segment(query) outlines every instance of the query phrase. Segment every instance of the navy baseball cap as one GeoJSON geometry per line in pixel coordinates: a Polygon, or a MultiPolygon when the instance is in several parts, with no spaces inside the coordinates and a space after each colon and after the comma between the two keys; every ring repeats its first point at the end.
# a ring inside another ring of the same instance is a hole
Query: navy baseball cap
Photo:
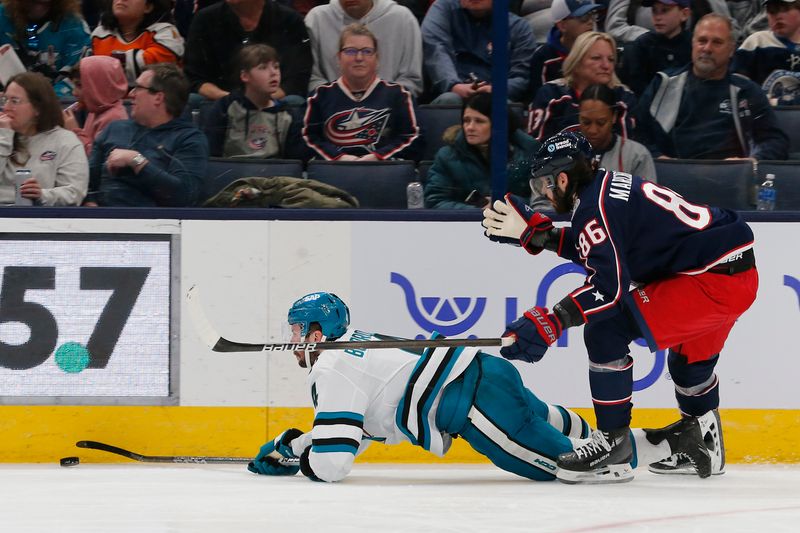
{"type": "Polygon", "coordinates": [[[657,3],[661,3],[665,5],[676,5],[682,8],[690,8],[690,0],[642,0],[641,5],[645,7],[652,7],[653,4],[657,3]]]}
{"type": "Polygon", "coordinates": [[[553,0],[550,10],[554,22],[558,22],[569,17],[581,17],[593,11],[601,9],[604,6],[594,3],[590,0],[553,0]]]}

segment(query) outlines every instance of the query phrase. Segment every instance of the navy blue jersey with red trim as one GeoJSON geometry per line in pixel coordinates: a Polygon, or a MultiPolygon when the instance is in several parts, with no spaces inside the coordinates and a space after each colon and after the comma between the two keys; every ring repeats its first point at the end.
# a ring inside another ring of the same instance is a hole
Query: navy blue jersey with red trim
{"type": "MultiPolygon", "coordinates": [[[[528,133],[541,142],[560,131],[579,131],[579,110],[580,94],[569,85],[563,77],[546,83],[539,88],[529,108],[528,133]]],[[[635,126],[635,120],[632,113],[636,106],[636,96],[625,85],[618,85],[612,88],[617,99],[616,106],[617,121],[614,126],[614,131],[624,138],[632,136],[635,126]]]]}
{"type": "Polygon", "coordinates": [[[573,213],[571,226],[562,230],[557,252],[560,256],[583,265],[588,274],[584,284],[568,295],[577,305],[587,322],[611,317],[618,312],[620,302],[628,294],[631,283],[642,284],[677,274],[699,274],[752,247],[753,232],[735,211],[691,203],[670,189],[623,172],[612,172],[600,169],[591,183],[579,193],[577,208],[573,213]]]}
{"type": "Polygon", "coordinates": [[[303,136],[307,144],[326,160],[335,160],[346,154],[360,157],[369,154],[374,154],[378,159],[399,158],[412,159],[411,147],[420,136],[413,101],[410,93],[400,85],[377,78],[361,96],[354,96],[341,78],[335,82],[318,87],[316,93],[309,99],[304,121],[303,136]]]}

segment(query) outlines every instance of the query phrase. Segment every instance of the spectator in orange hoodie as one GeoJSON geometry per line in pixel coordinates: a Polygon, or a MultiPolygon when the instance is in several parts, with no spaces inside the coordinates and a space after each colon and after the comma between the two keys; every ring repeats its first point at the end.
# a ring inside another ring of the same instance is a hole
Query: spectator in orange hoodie
{"type": "Polygon", "coordinates": [[[65,128],[74,132],[83,143],[87,156],[91,154],[94,138],[111,122],[130,118],[122,102],[128,91],[127,78],[119,61],[109,56],[89,56],[81,60],[77,69],[73,70],[72,78],[75,85],[73,93],[78,99],[77,105],[88,111],[83,127],[80,127],[75,116],[76,105],[71,106],[64,111],[65,128]]]}

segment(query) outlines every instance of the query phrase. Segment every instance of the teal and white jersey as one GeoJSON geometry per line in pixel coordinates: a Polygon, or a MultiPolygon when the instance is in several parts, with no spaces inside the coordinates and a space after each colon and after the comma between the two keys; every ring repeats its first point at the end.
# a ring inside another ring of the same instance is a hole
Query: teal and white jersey
{"type": "MultiPolygon", "coordinates": [[[[308,378],[315,410],[313,429],[292,442],[293,451],[298,456],[310,445],[309,464],[318,478],[327,481],[339,481],[348,475],[356,456],[363,452],[372,440],[392,444],[409,441],[441,456],[450,448],[450,436],[442,433],[435,425],[436,410],[444,387],[464,371],[477,353],[477,348],[443,348],[419,354],[398,349],[362,350],[325,350],[314,364],[308,378]]],[[[349,328],[340,340],[380,340],[379,336],[349,328]]]]}

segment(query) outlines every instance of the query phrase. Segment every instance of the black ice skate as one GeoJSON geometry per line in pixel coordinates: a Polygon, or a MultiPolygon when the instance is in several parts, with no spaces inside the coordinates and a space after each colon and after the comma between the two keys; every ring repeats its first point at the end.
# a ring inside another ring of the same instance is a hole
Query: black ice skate
{"type": "Polygon", "coordinates": [[[645,429],[648,440],[655,443],[667,438],[672,451],[677,452],[668,458],[661,461],[650,464],[648,469],[654,473],[661,474],[698,475],[703,478],[713,475],[719,475],[724,473],[725,461],[724,443],[721,428],[721,422],[717,410],[712,410],[698,417],[687,417],[667,427],[653,430],[645,429]],[[689,421],[696,421],[701,437],[701,442],[707,453],[710,462],[708,466],[705,461],[686,452],[692,450],[694,437],[690,437],[691,430],[679,445],[686,449],[677,450],[667,433],[671,428],[682,429],[688,429],[693,422],[689,421]]]}
{"type": "Polygon", "coordinates": [[[578,447],[572,452],[561,454],[557,460],[557,478],[564,483],[573,484],[598,484],[628,482],[633,479],[633,470],[630,464],[633,458],[633,451],[629,427],[607,432],[596,430],[592,433],[590,441],[578,447]]]}

